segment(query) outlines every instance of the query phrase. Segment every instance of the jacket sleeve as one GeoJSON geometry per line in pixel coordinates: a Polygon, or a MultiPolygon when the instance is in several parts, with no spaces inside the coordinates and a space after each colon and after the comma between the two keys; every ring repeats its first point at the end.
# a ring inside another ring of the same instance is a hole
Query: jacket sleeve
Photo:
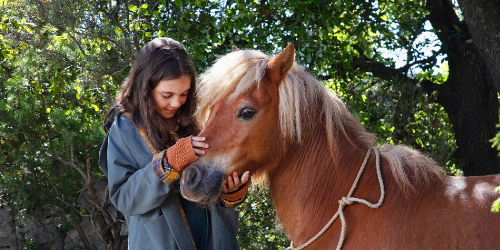
{"type": "Polygon", "coordinates": [[[248,191],[248,189],[251,184],[251,180],[248,180],[248,182],[237,190],[230,193],[221,193],[220,197],[224,203],[225,207],[234,207],[239,205],[245,201],[247,197],[248,191]]]}
{"type": "Polygon", "coordinates": [[[131,123],[128,117],[124,116],[118,117],[108,133],[107,158],[107,166],[109,190],[110,199],[117,209],[124,214],[129,216],[147,213],[162,204],[171,190],[170,185],[165,185],[158,177],[153,168],[153,154],[140,134],[131,123]]]}

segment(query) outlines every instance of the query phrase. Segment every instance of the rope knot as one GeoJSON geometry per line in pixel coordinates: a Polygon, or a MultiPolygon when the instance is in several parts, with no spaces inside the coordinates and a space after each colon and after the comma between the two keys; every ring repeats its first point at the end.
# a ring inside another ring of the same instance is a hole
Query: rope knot
{"type": "Polygon", "coordinates": [[[342,197],[339,201],[340,204],[344,206],[351,205],[352,205],[353,201],[350,199],[348,198],[350,197],[342,197]]]}

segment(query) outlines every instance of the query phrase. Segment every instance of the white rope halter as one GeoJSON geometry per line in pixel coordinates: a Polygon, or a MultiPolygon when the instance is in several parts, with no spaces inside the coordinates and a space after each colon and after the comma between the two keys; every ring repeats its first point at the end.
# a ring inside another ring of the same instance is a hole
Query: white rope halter
{"type": "Polygon", "coordinates": [[[315,236],[305,243],[297,248],[293,247],[293,241],[289,249],[294,250],[300,250],[310,245],[311,244],[326,232],[336,219],[340,216],[341,222],[342,227],[341,232],[336,250],[340,250],[342,248],[345,237],[346,223],[345,218],[343,213],[343,209],[347,206],[352,204],[355,202],[362,203],[372,208],[377,208],[381,206],[384,200],[385,194],[385,190],[382,177],[380,166],[380,157],[378,149],[375,147],[373,147],[376,157],[376,166],[377,174],[380,186],[381,194],[379,201],[375,205],[363,199],[352,197],[354,191],[365,168],[371,153],[371,149],[369,149],[366,155],[363,163],[349,192],[347,196],[343,197],[338,201],[339,203],[338,211],[332,218],[323,228],[320,232],[318,232],[315,236]]]}

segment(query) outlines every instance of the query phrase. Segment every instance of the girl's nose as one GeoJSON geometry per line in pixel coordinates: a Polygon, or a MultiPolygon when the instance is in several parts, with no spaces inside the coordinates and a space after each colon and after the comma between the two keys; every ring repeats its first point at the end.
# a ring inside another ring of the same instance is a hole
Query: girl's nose
{"type": "Polygon", "coordinates": [[[175,108],[179,108],[180,106],[180,101],[178,97],[177,98],[173,98],[170,104],[171,107],[175,108]]]}

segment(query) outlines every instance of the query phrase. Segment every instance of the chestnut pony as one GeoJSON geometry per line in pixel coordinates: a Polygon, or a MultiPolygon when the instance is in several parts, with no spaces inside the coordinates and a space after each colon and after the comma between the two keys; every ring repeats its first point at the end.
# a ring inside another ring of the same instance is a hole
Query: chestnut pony
{"type": "Polygon", "coordinates": [[[206,136],[210,147],[203,156],[185,169],[181,179],[181,192],[187,199],[206,204],[216,201],[225,178],[235,170],[240,174],[247,170],[270,187],[271,196],[279,219],[292,242],[292,248],[323,249],[465,249],[500,249],[500,214],[490,213],[491,203],[500,196],[493,189],[500,184],[500,175],[473,177],[448,177],[436,163],[419,152],[404,146],[382,145],[376,148],[376,139],[348,111],[342,102],[294,61],[294,49],[292,44],[274,58],[253,50],[243,50],[232,52],[222,57],[209,69],[201,75],[199,94],[200,104],[196,118],[204,126],[199,136],[206,136]]]}

